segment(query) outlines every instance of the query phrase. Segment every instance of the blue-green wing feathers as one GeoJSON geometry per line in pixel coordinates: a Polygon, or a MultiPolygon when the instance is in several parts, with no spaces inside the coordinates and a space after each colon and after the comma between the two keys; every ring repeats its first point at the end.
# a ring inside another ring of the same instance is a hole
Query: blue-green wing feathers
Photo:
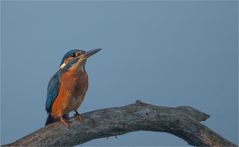
{"type": "Polygon", "coordinates": [[[47,97],[45,107],[46,111],[49,113],[51,110],[52,105],[57,96],[59,92],[60,82],[59,80],[60,74],[59,70],[58,72],[56,72],[54,76],[50,79],[48,86],[47,93],[47,97]]]}

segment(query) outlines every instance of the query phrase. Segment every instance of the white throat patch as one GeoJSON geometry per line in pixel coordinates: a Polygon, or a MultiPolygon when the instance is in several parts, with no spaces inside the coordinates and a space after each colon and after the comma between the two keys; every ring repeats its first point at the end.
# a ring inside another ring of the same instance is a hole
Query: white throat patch
{"type": "Polygon", "coordinates": [[[62,69],[67,65],[63,62],[60,67],[60,69],[62,69]]]}

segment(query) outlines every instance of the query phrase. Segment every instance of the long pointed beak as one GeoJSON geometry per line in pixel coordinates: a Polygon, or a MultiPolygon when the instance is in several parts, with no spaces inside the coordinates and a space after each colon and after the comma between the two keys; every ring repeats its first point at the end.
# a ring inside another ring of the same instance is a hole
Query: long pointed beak
{"type": "Polygon", "coordinates": [[[84,55],[85,58],[88,58],[101,50],[100,48],[96,49],[93,49],[85,52],[84,55]]]}

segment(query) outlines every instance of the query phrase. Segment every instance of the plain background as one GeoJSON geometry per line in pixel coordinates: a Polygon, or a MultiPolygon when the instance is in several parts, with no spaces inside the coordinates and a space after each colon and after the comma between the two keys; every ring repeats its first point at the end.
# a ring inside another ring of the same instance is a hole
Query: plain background
{"type": "MultiPolygon", "coordinates": [[[[78,48],[86,50],[96,48],[104,49],[88,60],[86,67],[89,74],[90,82],[89,89],[83,104],[79,109],[81,113],[107,107],[120,106],[133,103],[138,99],[151,104],[174,107],[179,106],[191,106],[209,114],[211,117],[203,123],[227,139],[238,144],[238,13],[238,1],[232,1],[147,1],[70,1],[33,2],[1,1],[1,143],[5,144],[15,140],[43,126],[47,115],[44,108],[48,81],[57,70],[63,55],[72,48],[78,48]]],[[[83,144],[85,145],[188,145],[185,141],[170,134],[153,132],[140,132],[126,134],[117,138],[99,139],[83,144]]]]}

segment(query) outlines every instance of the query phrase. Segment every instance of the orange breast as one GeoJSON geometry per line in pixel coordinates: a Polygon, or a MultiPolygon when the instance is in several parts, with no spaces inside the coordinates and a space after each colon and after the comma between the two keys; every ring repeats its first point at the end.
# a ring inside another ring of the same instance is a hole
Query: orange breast
{"type": "Polygon", "coordinates": [[[88,88],[88,76],[86,72],[74,72],[68,71],[64,73],[63,74],[60,79],[60,83],[59,93],[57,97],[52,106],[52,114],[54,117],[58,117],[68,113],[71,111],[76,110],[81,104],[83,100],[85,95],[88,88]]]}

